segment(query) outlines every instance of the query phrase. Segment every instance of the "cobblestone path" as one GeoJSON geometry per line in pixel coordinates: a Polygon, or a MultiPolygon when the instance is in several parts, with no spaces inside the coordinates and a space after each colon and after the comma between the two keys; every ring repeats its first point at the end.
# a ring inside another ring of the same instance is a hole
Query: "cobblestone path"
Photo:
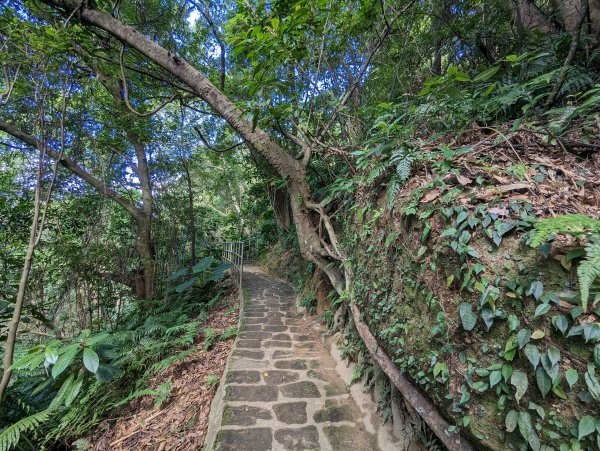
{"type": "Polygon", "coordinates": [[[213,450],[322,450],[365,451],[378,450],[375,437],[366,431],[357,405],[350,395],[345,383],[335,370],[335,362],[325,349],[317,332],[297,312],[295,294],[289,286],[251,267],[244,272],[244,286],[249,295],[245,302],[241,329],[225,374],[220,426],[213,446],[213,450]]]}

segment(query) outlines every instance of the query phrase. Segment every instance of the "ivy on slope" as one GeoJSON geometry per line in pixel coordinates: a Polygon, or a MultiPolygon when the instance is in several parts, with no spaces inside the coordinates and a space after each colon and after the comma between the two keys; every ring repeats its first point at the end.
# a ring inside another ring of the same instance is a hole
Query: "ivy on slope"
{"type": "MultiPolygon", "coordinates": [[[[571,171],[573,156],[556,150],[557,156],[528,149],[526,156],[515,158],[510,152],[482,153],[470,146],[455,149],[432,145],[415,164],[416,173],[399,192],[390,181],[391,173],[377,181],[395,192],[392,196],[365,183],[363,200],[348,221],[345,247],[351,251],[354,274],[353,295],[373,333],[399,366],[462,428],[492,449],[597,449],[600,445],[600,382],[600,309],[597,304],[598,241],[592,236],[597,229],[597,187],[593,182],[594,167],[578,161],[578,172],[571,171]],[[544,220],[550,215],[575,214],[579,216],[558,216],[551,228],[544,220]],[[584,305],[590,287],[590,305],[584,305]]],[[[475,137],[482,147],[495,147],[494,137],[475,137]]]]}

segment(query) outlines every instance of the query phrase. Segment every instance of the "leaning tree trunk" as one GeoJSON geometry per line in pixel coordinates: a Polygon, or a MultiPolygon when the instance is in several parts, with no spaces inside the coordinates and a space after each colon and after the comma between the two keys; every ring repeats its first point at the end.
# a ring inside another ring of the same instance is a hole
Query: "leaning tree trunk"
{"type": "Polygon", "coordinates": [[[292,210],[298,231],[301,250],[306,259],[315,263],[330,276],[335,287],[339,288],[343,286],[343,278],[339,270],[331,267],[332,260],[331,253],[323,245],[312,220],[308,205],[314,205],[303,165],[289,154],[263,130],[255,124],[243,118],[243,112],[227,97],[222,93],[203,75],[189,63],[177,54],[172,53],[144,36],[135,29],[103,11],[89,8],[77,0],[44,0],[45,3],[65,9],[83,22],[104,30],[119,39],[125,44],[130,46],[181,80],[200,98],[206,102],[252,147],[267,160],[280,176],[286,180],[292,201],[292,210]]]}

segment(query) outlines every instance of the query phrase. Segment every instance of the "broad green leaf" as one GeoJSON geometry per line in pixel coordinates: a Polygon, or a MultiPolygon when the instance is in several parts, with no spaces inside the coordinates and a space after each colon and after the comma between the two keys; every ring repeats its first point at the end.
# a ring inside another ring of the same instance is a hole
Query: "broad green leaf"
{"type": "Polygon", "coordinates": [[[33,369],[37,367],[45,361],[46,357],[45,353],[41,350],[37,350],[36,352],[30,352],[18,360],[10,366],[10,371],[25,369],[33,369]]]}
{"type": "Polygon", "coordinates": [[[533,281],[529,289],[526,294],[533,296],[536,300],[540,299],[543,293],[543,284],[539,281],[533,281]]]}
{"type": "Polygon", "coordinates": [[[83,352],[83,361],[84,365],[90,372],[94,374],[97,372],[99,365],[99,357],[93,349],[89,348],[85,348],[83,352]]]}
{"type": "Polygon", "coordinates": [[[63,404],[67,396],[69,390],[74,381],[74,375],[72,374],[62,383],[61,387],[56,395],[53,399],[48,408],[48,410],[53,410],[63,404]]]}
{"type": "Polygon", "coordinates": [[[569,368],[566,372],[565,376],[568,384],[571,389],[577,382],[579,378],[578,372],[574,369],[573,368],[569,368]]]}
{"type": "Polygon", "coordinates": [[[531,332],[527,329],[521,329],[517,335],[517,340],[519,345],[519,349],[522,349],[529,341],[531,337],[531,332]]]}
{"type": "Polygon", "coordinates": [[[543,367],[538,367],[536,371],[536,380],[538,387],[544,398],[550,391],[552,387],[552,381],[550,377],[546,373],[543,367]]]}
{"type": "Polygon", "coordinates": [[[437,377],[445,368],[446,370],[446,364],[442,362],[438,362],[434,365],[433,372],[434,377],[437,377]]]}
{"type": "Polygon", "coordinates": [[[68,350],[68,351],[61,355],[53,367],[51,373],[56,380],[60,374],[69,366],[78,352],[78,348],[72,348],[68,350]]]}
{"type": "Polygon", "coordinates": [[[513,432],[516,428],[519,416],[519,412],[514,410],[510,410],[506,416],[505,421],[505,425],[508,432],[513,432]]]}
{"type": "Polygon", "coordinates": [[[534,451],[539,451],[541,445],[540,444],[539,439],[532,426],[531,422],[531,418],[528,412],[523,411],[519,413],[518,422],[519,430],[524,439],[525,439],[534,451]]]}
{"type": "Polygon", "coordinates": [[[545,304],[540,304],[536,309],[534,315],[536,317],[546,314],[550,309],[550,305],[547,303],[545,304]]]}
{"type": "Polygon", "coordinates": [[[545,335],[546,334],[542,331],[538,329],[533,332],[531,336],[531,339],[536,340],[538,340],[544,337],[545,335]]]}
{"type": "Polygon", "coordinates": [[[512,361],[516,353],[518,346],[517,340],[517,335],[513,334],[512,334],[505,343],[504,358],[509,361],[512,361]]]}
{"type": "Polygon", "coordinates": [[[591,416],[587,415],[583,417],[579,420],[578,431],[578,439],[580,440],[584,437],[594,432],[595,430],[595,419],[591,416]]]}
{"type": "Polygon", "coordinates": [[[585,324],[583,330],[583,335],[586,342],[586,343],[600,336],[600,327],[598,324],[592,323],[588,323],[590,324],[585,324]]]}
{"type": "Polygon", "coordinates": [[[476,83],[486,81],[492,77],[499,71],[500,67],[501,66],[492,66],[474,77],[473,82],[476,83]]]}
{"type": "Polygon", "coordinates": [[[203,259],[195,265],[192,268],[193,273],[198,273],[207,270],[210,266],[214,258],[209,256],[203,259]]]}
{"type": "Polygon", "coordinates": [[[520,320],[514,315],[512,314],[508,316],[508,320],[509,332],[512,332],[516,330],[520,324],[520,320]]]}
{"type": "Polygon", "coordinates": [[[548,355],[548,357],[552,365],[553,366],[560,361],[560,353],[559,349],[553,346],[550,346],[547,351],[548,355]]]}
{"type": "Polygon", "coordinates": [[[487,308],[484,308],[481,312],[482,317],[486,326],[486,330],[490,331],[489,330],[493,324],[494,320],[494,314],[491,309],[487,308]]]}
{"type": "Polygon", "coordinates": [[[584,374],[584,378],[590,394],[595,400],[600,400],[600,383],[597,378],[595,374],[595,370],[594,365],[590,363],[587,367],[588,369],[586,373],[584,374]]]}
{"type": "Polygon", "coordinates": [[[83,384],[84,376],[84,371],[80,369],[77,380],[70,386],[68,391],[65,397],[65,407],[69,407],[77,396],[80,391],[83,384]]]}
{"type": "Polygon", "coordinates": [[[489,378],[490,383],[490,387],[493,387],[502,380],[502,375],[501,371],[497,370],[491,372],[489,378]]]}
{"type": "Polygon", "coordinates": [[[558,315],[560,316],[555,316],[552,321],[554,326],[558,330],[564,335],[566,332],[568,328],[568,318],[564,315],[558,315]]]}
{"type": "Polygon", "coordinates": [[[543,407],[535,403],[530,401],[528,407],[529,410],[535,410],[539,417],[543,420],[545,417],[545,411],[543,407]]]}
{"type": "Polygon", "coordinates": [[[522,398],[527,390],[528,386],[528,381],[526,373],[518,370],[514,370],[512,374],[510,382],[516,389],[515,400],[516,398],[517,404],[522,398]]]}
{"type": "Polygon", "coordinates": [[[559,378],[560,372],[558,364],[553,365],[548,356],[548,352],[542,354],[541,358],[541,362],[543,367],[547,374],[551,379],[552,381],[556,381],[559,378]]]}
{"type": "Polygon", "coordinates": [[[188,289],[198,281],[198,278],[192,278],[176,286],[175,290],[179,293],[181,293],[188,289]]]}
{"type": "Polygon", "coordinates": [[[211,275],[209,276],[208,280],[217,280],[223,278],[225,271],[231,268],[233,266],[229,263],[223,263],[214,268],[214,269],[211,275]]]}
{"type": "Polygon", "coordinates": [[[531,344],[527,344],[525,348],[524,352],[526,356],[532,365],[534,370],[535,369],[536,369],[540,361],[541,355],[537,347],[537,346],[531,344]]]}
{"type": "Polygon", "coordinates": [[[471,305],[463,302],[459,308],[459,312],[462,324],[464,330],[469,331],[473,329],[476,323],[477,317],[473,311],[471,305]]]}
{"type": "Polygon", "coordinates": [[[182,276],[188,273],[188,269],[186,268],[180,268],[180,269],[171,274],[167,279],[167,281],[174,281],[176,280],[182,276]]]}
{"type": "Polygon", "coordinates": [[[559,381],[555,383],[553,383],[552,392],[558,397],[564,400],[568,399],[567,398],[566,394],[564,392],[559,382],[560,382],[560,378],[559,381]]]}
{"type": "Polygon", "coordinates": [[[44,362],[44,367],[47,368],[54,364],[55,364],[59,357],[59,356],[55,349],[49,348],[47,348],[44,353],[45,357],[44,362]]]}
{"type": "Polygon", "coordinates": [[[505,382],[508,382],[513,372],[513,370],[511,366],[507,364],[504,364],[502,367],[502,375],[504,379],[505,382]]]}

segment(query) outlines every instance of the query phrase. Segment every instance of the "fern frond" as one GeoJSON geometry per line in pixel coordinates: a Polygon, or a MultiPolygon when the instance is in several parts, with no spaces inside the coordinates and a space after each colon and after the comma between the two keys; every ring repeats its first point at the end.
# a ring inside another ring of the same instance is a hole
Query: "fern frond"
{"type": "Polygon", "coordinates": [[[148,396],[155,397],[159,395],[159,391],[151,389],[141,389],[135,391],[131,393],[125,398],[115,404],[114,407],[118,407],[128,403],[129,402],[134,399],[148,396]]]}
{"type": "Polygon", "coordinates": [[[401,185],[398,179],[394,177],[390,182],[387,189],[386,196],[386,205],[388,210],[392,210],[396,196],[400,189],[401,185]]]}
{"type": "Polygon", "coordinates": [[[537,247],[545,241],[552,235],[557,234],[567,234],[576,236],[580,236],[589,233],[596,233],[600,232],[600,221],[591,218],[580,214],[567,214],[538,221],[535,225],[536,232],[530,242],[530,247],[537,247]]]}
{"type": "Polygon", "coordinates": [[[49,420],[51,414],[51,410],[44,410],[24,418],[9,426],[0,433],[0,451],[7,451],[15,446],[19,442],[21,434],[39,428],[40,424],[49,420]]]}
{"type": "Polygon", "coordinates": [[[580,286],[582,305],[583,310],[586,311],[591,287],[596,279],[600,276],[600,236],[594,236],[585,247],[586,255],[585,259],[579,264],[577,271],[580,286]]]}
{"type": "Polygon", "coordinates": [[[396,165],[396,171],[399,178],[402,183],[406,182],[410,176],[412,170],[412,166],[414,161],[414,157],[410,149],[404,148],[406,147],[401,147],[393,153],[389,162],[396,165]]]}

